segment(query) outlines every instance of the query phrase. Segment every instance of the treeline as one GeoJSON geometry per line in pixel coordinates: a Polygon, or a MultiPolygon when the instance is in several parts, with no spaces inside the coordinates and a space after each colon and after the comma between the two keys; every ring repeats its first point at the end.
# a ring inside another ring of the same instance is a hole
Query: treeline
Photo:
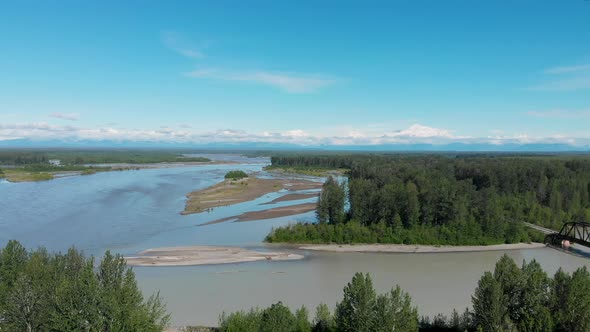
{"type": "Polygon", "coordinates": [[[9,150],[5,151],[0,151],[0,165],[16,165],[39,164],[47,164],[49,159],[45,153],[40,152],[18,151],[9,150]]]}
{"type": "MultiPolygon", "coordinates": [[[[462,244],[464,236],[482,244],[525,241],[530,237],[519,222],[524,221],[556,229],[568,221],[590,221],[590,157],[580,156],[564,156],[542,157],[536,156],[508,157],[502,156],[476,157],[469,155],[446,156],[436,155],[350,155],[346,156],[303,156],[274,158],[273,162],[283,165],[315,165],[319,167],[329,164],[349,165],[347,192],[347,198],[350,207],[344,216],[327,222],[333,225],[340,223],[356,222],[371,229],[381,224],[391,227],[395,233],[403,234],[403,230],[420,229],[422,233],[431,228],[430,233],[444,235],[437,244],[462,244]]],[[[344,204],[341,200],[328,203],[319,198],[318,209],[327,204],[338,204],[327,209],[339,211],[344,204]]],[[[268,238],[272,241],[282,241],[293,242],[286,236],[277,239],[277,234],[289,235],[278,230],[268,238]]],[[[326,186],[327,196],[339,195],[342,190],[334,186],[326,186]]],[[[320,226],[307,225],[307,228],[319,227],[317,230],[289,227],[293,230],[315,233],[320,232],[320,226]]],[[[321,241],[323,238],[310,238],[307,242],[321,241]]]]}
{"type": "Polygon", "coordinates": [[[37,165],[48,164],[48,160],[55,159],[60,160],[63,165],[101,164],[106,163],[130,163],[135,164],[169,162],[207,162],[211,160],[203,157],[185,157],[181,151],[134,150],[89,150],[85,151],[77,150],[5,150],[0,152],[0,164],[21,166],[39,164],[37,165]]]}
{"type": "Polygon", "coordinates": [[[145,300],[137,285],[134,274],[120,255],[113,256],[108,251],[97,265],[93,257],[87,258],[74,248],[65,253],[50,254],[44,248],[28,252],[18,241],[10,241],[0,252],[0,331],[163,331],[170,320],[158,293],[145,300]]]}
{"type": "Polygon", "coordinates": [[[412,306],[410,296],[401,290],[399,286],[384,294],[377,295],[373,286],[371,278],[368,274],[356,273],[350,282],[344,288],[342,301],[338,303],[334,314],[332,314],[328,306],[322,303],[316,308],[314,320],[310,320],[307,309],[303,307],[293,312],[281,302],[276,303],[265,309],[254,309],[227,314],[222,314],[219,325],[219,331],[226,332],[238,331],[247,332],[326,332],[332,331],[369,332],[402,331],[407,332],[418,331],[418,316],[417,309],[412,306]]]}
{"type": "Polygon", "coordinates": [[[358,156],[344,155],[335,154],[325,155],[305,154],[307,155],[293,155],[271,156],[271,163],[273,166],[294,167],[303,167],[336,168],[350,168],[358,156]]]}
{"type": "Polygon", "coordinates": [[[376,295],[370,276],[357,273],[343,290],[343,298],[337,305],[333,314],[325,303],[316,308],[314,318],[310,320],[307,309],[303,307],[293,312],[281,302],[264,309],[254,309],[221,315],[218,331],[228,332],[232,331],[255,332],[259,331],[288,332],[360,332],[380,331],[425,332],[436,331],[459,332],[470,331],[493,332],[585,332],[590,331],[590,275],[585,267],[580,268],[571,275],[559,269],[551,279],[536,261],[526,262],[519,268],[512,259],[505,255],[496,263],[494,273],[486,272],[480,279],[472,297],[472,310],[466,310],[460,315],[455,309],[449,317],[441,314],[435,316],[431,319],[425,316],[419,319],[417,308],[412,305],[410,296],[398,287],[384,294],[376,295]]]}

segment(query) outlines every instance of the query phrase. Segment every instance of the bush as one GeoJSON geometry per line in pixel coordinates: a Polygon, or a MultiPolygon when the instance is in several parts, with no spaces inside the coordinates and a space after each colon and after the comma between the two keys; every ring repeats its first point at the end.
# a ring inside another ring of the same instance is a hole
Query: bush
{"type": "Polygon", "coordinates": [[[238,179],[247,178],[248,176],[244,171],[238,170],[233,170],[235,171],[231,171],[225,174],[225,179],[238,180],[238,179]]]}

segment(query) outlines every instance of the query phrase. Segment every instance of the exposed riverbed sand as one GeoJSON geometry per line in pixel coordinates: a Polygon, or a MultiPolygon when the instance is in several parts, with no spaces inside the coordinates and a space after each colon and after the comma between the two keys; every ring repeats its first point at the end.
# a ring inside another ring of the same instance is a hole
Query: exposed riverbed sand
{"type": "Polygon", "coordinates": [[[209,225],[232,220],[238,222],[272,219],[282,217],[301,214],[312,211],[316,209],[317,205],[316,203],[305,203],[301,204],[288,206],[275,208],[259,211],[252,211],[243,213],[239,215],[232,216],[220,219],[205,223],[199,226],[209,225]]]}
{"type": "Polygon", "coordinates": [[[128,265],[135,266],[181,266],[196,265],[219,264],[238,263],[242,262],[288,260],[302,259],[305,256],[283,252],[259,252],[236,247],[198,246],[187,246],[185,247],[173,247],[149,249],[141,252],[136,256],[130,257],[125,257],[128,265]]]}
{"type": "Polygon", "coordinates": [[[263,179],[254,177],[251,177],[239,180],[225,180],[213,186],[200,190],[191,192],[187,195],[187,199],[184,210],[182,214],[187,214],[198,213],[207,210],[207,209],[250,201],[269,193],[279,191],[284,189],[293,191],[302,190],[317,189],[321,188],[322,183],[307,180],[297,179],[263,179]]]}
{"type": "Polygon", "coordinates": [[[417,245],[387,244],[369,244],[347,245],[330,244],[320,245],[301,245],[298,249],[337,252],[380,252],[403,253],[432,253],[455,252],[472,252],[485,251],[508,250],[533,249],[545,247],[545,244],[539,243],[518,243],[514,244],[504,244],[484,246],[439,246],[417,245]]]}
{"type": "Polygon", "coordinates": [[[274,204],[280,202],[290,201],[297,200],[301,200],[315,197],[319,197],[319,193],[302,193],[300,194],[287,194],[273,200],[269,202],[261,204],[262,205],[274,204]]]}

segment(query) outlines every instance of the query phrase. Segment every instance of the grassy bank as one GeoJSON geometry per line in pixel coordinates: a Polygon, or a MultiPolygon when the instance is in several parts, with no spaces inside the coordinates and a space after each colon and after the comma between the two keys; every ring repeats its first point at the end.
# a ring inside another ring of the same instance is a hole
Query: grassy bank
{"type": "Polygon", "coordinates": [[[22,168],[18,168],[14,169],[7,169],[3,170],[3,177],[1,174],[0,176],[11,182],[30,182],[43,181],[50,180],[54,178],[53,174],[46,172],[34,172],[26,171],[22,168]]]}
{"type": "Polygon", "coordinates": [[[21,167],[4,169],[0,170],[0,178],[4,178],[11,182],[28,182],[45,181],[54,179],[56,175],[71,174],[90,175],[99,172],[111,171],[115,169],[108,167],[90,167],[79,165],[75,165],[55,166],[43,164],[39,164],[37,165],[28,165],[21,167]]]}

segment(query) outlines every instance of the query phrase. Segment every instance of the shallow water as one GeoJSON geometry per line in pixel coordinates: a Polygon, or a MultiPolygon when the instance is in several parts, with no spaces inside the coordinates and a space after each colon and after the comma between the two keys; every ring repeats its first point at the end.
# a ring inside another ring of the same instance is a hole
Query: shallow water
{"type": "MultiPolygon", "coordinates": [[[[273,193],[253,201],[215,209],[211,212],[185,216],[180,215],[188,192],[220,182],[227,170],[238,169],[259,172],[269,159],[223,156],[225,161],[234,160],[244,164],[236,165],[216,165],[99,173],[94,175],[69,177],[39,183],[16,183],[0,182],[0,246],[10,239],[17,239],[28,247],[44,246],[51,250],[63,251],[73,245],[90,254],[101,255],[106,249],[130,255],[146,248],[183,245],[234,245],[268,250],[261,242],[272,227],[298,220],[313,220],[313,212],[293,217],[238,223],[229,222],[199,227],[201,223],[250,211],[314,201],[316,198],[260,206],[284,194],[273,193]]],[[[307,256],[303,261],[246,263],[210,266],[180,267],[135,267],[140,287],[147,293],[159,290],[167,303],[175,325],[192,324],[216,324],[220,312],[267,305],[280,300],[294,307],[308,305],[311,312],[320,301],[333,306],[341,297],[342,289],[355,272],[370,272],[378,289],[383,292],[398,284],[411,294],[421,314],[449,313],[454,307],[461,311],[469,304],[472,292],[484,271],[491,270],[502,252],[413,254],[369,253],[324,253],[302,251],[307,256]]],[[[506,252],[518,261],[537,259],[550,274],[561,266],[569,272],[582,265],[589,265],[590,260],[547,248],[506,252]]]]}

